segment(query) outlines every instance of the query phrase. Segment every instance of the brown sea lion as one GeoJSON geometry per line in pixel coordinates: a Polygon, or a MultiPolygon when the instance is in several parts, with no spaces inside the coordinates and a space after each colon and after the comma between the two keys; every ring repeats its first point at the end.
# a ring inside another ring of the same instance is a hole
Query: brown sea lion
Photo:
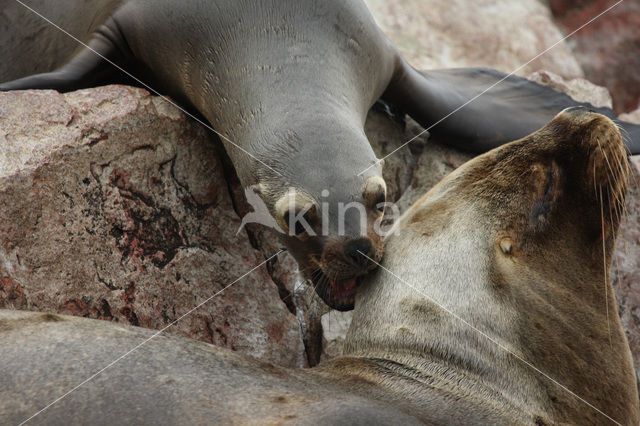
{"type": "Polygon", "coordinates": [[[630,351],[618,317],[608,271],[628,178],[628,166],[620,133],[611,120],[583,109],[566,110],[538,132],[467,162],[429,192],[401,217],[388,241],[383,266],[362,284],[357,296],[353,321],[347,337],[344,355],[309,371],[281,368],[207,344],[159,334],[153,331],[100,321],[38,313],[0,311],[0,358],[4,364],[0,372],[0,423],[17,423],[28,419],[36,423],[239,424],[529,424],[639,424],[638,398],[630,351]]]}
{"type": "MultiPolygon", "coordinates": [[[[376,24],[361,0],[172,1],[168,0],[104,0],[51,2],[44,0],[0,0],[0,80],[18,79],[0,85],[0,90],[49,89],[68,91],[108,83],[128,83],[156,89],[202,115],[219,134],[243,186],[257,193],[286,235],[283,240],[326,303],[340,310],[352,309],[358,278],[375,266],[360,253],[379,261],[384,249],[374,224],[381,219],[386,190],[377,161],[362,128],[368,111],[379,97],[398,106],[435,134],[465,150],[482,152],[536,130],[566,106],[579,104],[567,96],[527,80],[486,69],[464,69],[418,72],[407,64],[376,24]],[[47,17],[89,45],[66,61],[75,46],[44,21],[47,17]],[[443,121],[439,121],[496,82],[501,83],[443,121]],[[24,77],[25,72],[50,71],[50,66],[59,66],[53,71],[24,77]],[[341,211],[349,202],[362,206],[341,211]]],[[[630,136],[628,143],[631,151],[640,154],[640,126],[624,124],[630,136]]],[[[612,117],[611,109],[597,110],[612,117]]]]}

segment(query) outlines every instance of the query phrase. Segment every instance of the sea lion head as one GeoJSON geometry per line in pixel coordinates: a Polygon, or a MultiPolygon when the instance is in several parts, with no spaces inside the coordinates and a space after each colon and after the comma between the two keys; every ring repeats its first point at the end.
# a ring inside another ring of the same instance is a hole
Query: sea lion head
{"type": "Polygon", "coordinates": [[[377,266],[371,260],[379,261],[383,253],[383,242],[380,229],[386,198],[386,184],[381,175],[381,166],[377,164],[371,167],[377,160],[362,129],[356,126],[337,123],[321,126],[317,123],[307,123],[307,125],[279,132],[277,136],[281,141],[282,152],[269,158],[281,158],[274,168],[282,171],[281,175],[261,180],[260,193],[279,228],[285,245],[297,261],[303,274],[311,280],[317,294],[332,308],[340,310],[352,310],[359,278],[377,266]]]}
{"type": "Polygon", "coordinates": [[[569,108],[561,112],[543,128],[526,137],[493,150],[464,164],[428,192],[398,220],[386,241],[386,255],[381,268],[364,281],[358,293],[354,318],[345,343],[344,353],[369,357],[401,352],[406,359],[416,358],[416,369],[445,363],[451,376],[472,377],[477,386],[502,390],[497,398],[544,418],[578,424],[599,423],[607,419],[586,404],[584,400],[623,424],[638,424],[636,380],[628,344],[621,326],[609,276],[615,237],[623,209],[630,169],[621,134],[611,119],[583,108],[569,108]]]}

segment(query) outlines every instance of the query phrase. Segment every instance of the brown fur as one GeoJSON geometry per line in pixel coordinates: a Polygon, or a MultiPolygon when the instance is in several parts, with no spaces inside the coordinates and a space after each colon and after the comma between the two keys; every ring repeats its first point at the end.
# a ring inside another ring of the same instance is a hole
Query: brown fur
{"type": "MultiPolygon", "coordinates": [[[[619,131],[608,118],[582,110],[569,110],[562,113],[540,131],[470,161],[444,180],[410,209],[397,226],[398,235],[387,240],[389,254],[382,264],[444,304],[451,310],[491,336],[586,401],[623,424],[638,424],[638,399],[630,351],[618,314],[608,271],[628,179],[628,162],[619,131]],[[419,264],[437,262],[446,244],[428,245],[440,235],[449,240],[456,227],[468,245],[486,251],[476,261],[461,250],[459,258],[450,257],[449,276],[438,270],[437,279],[452,282],[448,288],[440,282],[430,289],[431,275],[419,264]],[[469,276],[456,276],[454,270],[471,261],[480,294],[455,281],[468,280],[469,276]],[[502,312],[508,321],[505,325],[490,316],[477,317],[486,311],[502,312]],[[475,307],[451,298],[475,297],[475,307]],[[473,209],[468,215],[457,213],[465,209],[473,209]]],[[[454,370],[475,366],[473,387],[482,382],[497,389],[507,408],[512,404],[544,421],[597,425],[608,419],[548,378],[501,350],[449,316],[447,322],[416,322],[416,310],[403,314],[424,299],[412,289],[400,289],[404,296],[394,303],[401,284],[389,285],[391,277],[381,272],[358,297],[366,302],[358,307],[350,333],[347,353],[366,353],[372,345],[381,345],[420,358],[426,342],[451,339],[445,336],[467,336],[470,349],[454,339],[444,342],[434,355],[434,344],[426,343],[437,362],[450,359],[454,370]],[[421,331],[420,324],[445,331],[421,331]],[[510,391],[506,382],[518,383],[510,391]],[[490,369],[482,364],[494,362],[490,369]],[[394,291],[394,299],[385,296],[394,291]]],[[[422,369],[433,372],[433,367],[417,360],[422,369]]],[[[445,312],[431,303],[430,310],[445,312]]]]}

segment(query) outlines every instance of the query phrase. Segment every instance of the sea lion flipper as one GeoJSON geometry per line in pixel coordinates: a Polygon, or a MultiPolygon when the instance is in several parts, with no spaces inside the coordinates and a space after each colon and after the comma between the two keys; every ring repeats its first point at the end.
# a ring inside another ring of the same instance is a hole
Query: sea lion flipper
{"type": "MultiPolygon", "coordinates": [[[[609,108],[599,108],[586,103],[577,102],[567,95],[526,79],[487,68],[460,68],[419,72],[403,62],[401,63],[383,97],[403,109],[433,134],[459,148],[474,152],[484,152],[507,142],[526,136],[543,126],[563,109],[572,106],[583,106],[614,119],[616,114],[609,108]]],[[[623,122],[618,123],[628,135],[627,146],[632,154],[640,154],[640,126],[623,122]]]]}
{"type": "Polygon", "coordinates": [[[122,65],[126,63],[126,56],[113,40],[118,40],[118,34],[113,31],[110,24],[105,22],[88,42],[86,47],[81,50],[65,64],[53,71],[28,76],[0,84],[0,91],[36,89],[51,89],[65,92],[112,83],[131,84],[130,79],[112,64],[122,65]]]}

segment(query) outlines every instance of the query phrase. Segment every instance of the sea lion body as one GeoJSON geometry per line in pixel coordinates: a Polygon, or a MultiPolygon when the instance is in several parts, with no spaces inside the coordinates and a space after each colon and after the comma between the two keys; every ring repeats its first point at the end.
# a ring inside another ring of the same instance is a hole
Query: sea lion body
{"type": "MultiPolygon", "coordinates": [[[[379,97],[395,104],[427,128],[464,149],[481,152],[539,129],[562,108],[579,104],[567,96],[523,79],[484,69],[443,70],[419,73],[407,64],[379,28],[362,1],[324,0],[209,1],[193,0],[178,3],[168,0],[92,0],[93,12],[86,12],[87,5],[70,0],[65,7],[73,13],[60,22],[63,28],[69,20],[76,36],[89,44],[58,69],[0,84],[0,90],[31,89],[71,90],[108,83],[147,84],[202,114],[219,134],[243,186],[256,191],[287,236],[283,240],[326,303],[337,309],[351,309],[359,277],[373,268],[364,255],[380,261],[383,250],[382,240],[374,225],[381,220],[386,193],[380,167],[363,130],[367,112],[379,97]],[[363,206],[364,212],[343,207],[351,202],[363,206]],[[475,99],[482,90],[499,81],[497,87],[475,99]],[[440,120],[473,98],[472,102],[446,119],[440,120]],[[301,217],[310,227],[297,229],[301,217]]],[[[33,11],[13,0],[4,0],[5,15],[22,16],[37,12],[46,17],[60,15],[61,4],[41,1],[25,2],[33,11]]],[[[0,35],[7,57],[20,57],[30,41],[4,33],[0,35]]],[[[629,136],[629,149],[640,154],[640,126],[624,124],[629,136]]],[[[59,52],[53,46],[41,51],[47,64],[59,62],[54,56],[69,49],[66,41],[59,52]]],[[[13,69],[26,69],[3,58],[0,75],[17,77],[13,69]]],[[[27,20],[25,27],[36,26],[30,40],[36,44],[41,26],[27,20]]],[[[602,107],[599,111],[613,117],[612,111],[602,107]]]]}
{"type": "Polygon", "coordinates": [[[625,425],[639,423],[638,397],[630,351],[618,317],[615,300],[607,272],[629,174],[620,132],[609,119],[582,109],[565,111],[537,133],[492,151],[466,163],[429,192],[401,217],[388,241],[382,268],[366,279],[358,292],[352,325],[347,336],[344,355],[307,371],[284,369],[199,342],[163,335],[152,338],[153,331],[92,320],[35,313],[0,311],[0,358],[4,363],[0,403],[3,422],[22,422],[79,384],[83,384],[32,419],[37,422],[235,423],[240,424],[290,423],[297,424],[600,424],[613,420],[625,425]]]}
{"type": "MultiPolygon", "coordinates": [[[[411,417],[393,408],[347,392],[342,386],[330,383],[335,377],[325,377],[310,370],[294,370],[282,368],[211,345],[187,339],[161,335],[154,338],[76,391],[34,419],[34,424],[132,424],[273,424],[284,421],[305,424],[338,424],[348,418],[348,408],[357,408],[371,420],[403,420],[411,417]]],[[[0,332],[7,341],[20,342],[20,347],[5,347],[3,365],[10,367],[1,373],[3,386],[0,390],[0,421],[4,424],[18,424],[68,390],[135,346],[154,335],[156,331],[105,322],[67,316],[0,310],[0,332]]]]}

